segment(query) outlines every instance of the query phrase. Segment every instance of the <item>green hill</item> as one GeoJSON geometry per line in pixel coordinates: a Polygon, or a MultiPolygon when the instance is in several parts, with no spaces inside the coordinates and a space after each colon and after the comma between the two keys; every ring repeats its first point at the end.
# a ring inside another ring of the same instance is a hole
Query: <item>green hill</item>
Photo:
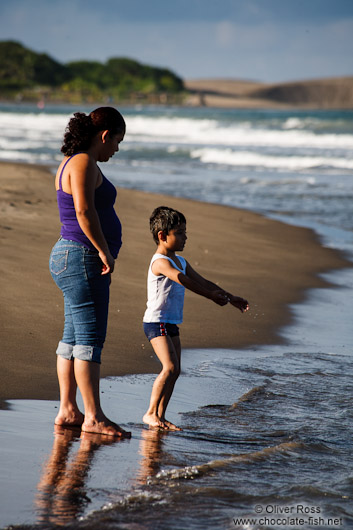
{"type": "Polygon", "coordinates": [[[46,54],[39,54],[14,41],[0,42],[0,98],[10,98],[35,100],[42,96],[54,101],[62,100],[75,102],[79,101],[108,100],[140,100],[157,98],[160,102],[183,92],[184,88],[182,79],[169,70],[145,65],[128,58],[111,58],[105,63],[84,60],[63,64],[56,61],[46,54]]]}
{"type": "Polygon", "coordinates": [[[149,66],[128,58],[111,58],[105,62],[83,60],[61,64],[46,54],[37,53],[14,41],[2,41],[0,45],[0,100],[63,102],[78,104],[83,103],[164,103],[181,104],[189,106],[204,106],[232,108],[353,108],[353,77],[320,79],[285,83],[269,84],[257,82],[232,79],[200,79],[184,81],[168,69],[149,66]]]}
{"type": "Polygon", "coordinates": [[[0,90],[19,90],[39,85],[57,86],[68,79],[68,69],[45,54],[39,54],[27,49],[17,42],[7,41],[9,42],[0,42],[0,90]]]}

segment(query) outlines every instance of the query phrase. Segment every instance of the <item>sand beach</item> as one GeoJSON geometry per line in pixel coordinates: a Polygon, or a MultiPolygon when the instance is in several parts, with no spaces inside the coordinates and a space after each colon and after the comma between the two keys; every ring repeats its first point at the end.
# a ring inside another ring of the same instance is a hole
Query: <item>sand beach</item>
{"type": "MultiPolygon", "coordinates": [[[[150,258],[155,249],[148,227],[148,216],[157,205],[168,204],[185,213],[187,219],[188,243],[183,256],[202,274],[231,292],[247,298],[250,303],[250,310],[245,316],[231,307],[222,308],[187,292],[182,336],[184,348],[242,348],[256,344],[271,344],[282,340],[277,331],[291,319],[289,305],[304,299],[307,289],[324,285],[318,274],[328,270],[344,267],[349,265],[337,252],[323,247],[311,230],[294,227],[242,210],[136,191],[118,189],[117,210],[123,226],[123,244],[112,280],[111,301],[108,332],[102,365],[102,376],[155,372],[159,368],[143,333],[141,323],[146,301],[146,272],[150,258]]],[[[45,167],[7,163],[0,163],[0,223],[2,284],[0,294],[1,304],[1,348],[4,361],[0,377],[0,399],[58,399],[55,368],[55,349],[62,332],[63,320],[62,298],[48,271],[48,257],[60,231],[53,177],[45,167]]]]}
{"type": "MultiPolygon", "coordinates": [[[[2,275],[0,295],[2,369],[0,375],[2,462],[0,525],[19,524],[18,528],[58,528],[75,521],[75,528],[95,528],[115,523],[120,518],[126,524],[131,505],[134,528],[166,528],[162,510],[159,523],[154,518],[150,503],[158,502],[157,493],[167,497],[175,488],[161,489],[168,476],[162,469],[172,468],[182,480],[220,468],[220,462],[184,468],[189,449],[197,442],[198,462],[213,460],[213,444],[230,444],[231,436],[240,455],[222,463],[223,467],[264,461],[264,465],[271,465],[271,459],[302,453],[304,447],[273,426],[273,417],[263,420],[270,432],[254,437],[240,432],[222,434],[218,426],[213,432],[206,405],[224,400],[233,405],[232,414],[241,414],[241,405],[255,401],[255,414],[267,409],[256,400],[266,395],[257,384],[249,393],[253,381],[247,382],[245,372],[237,379],[224,379],[222,391],[215,385],[217,368],[207,369],[217,358],[218,369],[229,370],[229,361],[241,367],[247,354],[260,369],[267,370],[266,357],[285,347],[285,337],[279,331],[293,320],[293,304],[304,302],[312,288],[332,288],[320,274],[328,271],[348,269],[351,265],[337,251],[322,246],[318,238],[311,230],[287,225],[244,210],[133,190],[119,189],[116,208],[123,225],[123,245],[113,277],[108,334],[102,361],[102,397],[105,412],[133,432],[131,441],[117,443],[88,436],[81,438],[79,432],[54,432],[53,422],[58,404],[58,389],[55,370],[55,350],[62,331],[63,311],[61,294],[51,279],[48,268],[49,253],[60,231],[52,173],[42,166],[2,162],[0,166],[0,259],[2,275]],[[141,417],[158,364],[141,328],[146,296],[146,271],[154,245],[148,229],[148,217],[153,208],[163,203],[185,212],[189,239],[183,255],[197,270],[230,291],[248,298],[251,310],[243,315],[232,307],[221,308],[188,292],[185,304],[185,321],[181,328],[185,374],[171,408],[171,414],[184,413],[185,433],[166,439],[143,428],[141,417]],[[78,520],[87,511],[98,510],[99,519],[78,520]],[[255,360],[257,348],[265,359],[255,360]],[[188,416],[191,407],[196,416],[188,416]],[[183,454],[179,463],[174,459],[183,454]]],[[[218,490],[210,488],[215,504],[218,497],[224,507],[223,491],[228,479],[226,473],[218,490]]],[[[252,419],[261,432],[261,415],[252,419]]],[[[179,514],[180,520],[188,513],[183,507],[179,514]]],[[[171,502],[170,506],[178,506],[177,495],[171,502]]],[[[314,364],[313,373],[322,373],[314,364]]],[[[223,454],[228,445],[220,445],[223,454]]],[[[236,496],[229,504],[236,506],[236,496]]]]}

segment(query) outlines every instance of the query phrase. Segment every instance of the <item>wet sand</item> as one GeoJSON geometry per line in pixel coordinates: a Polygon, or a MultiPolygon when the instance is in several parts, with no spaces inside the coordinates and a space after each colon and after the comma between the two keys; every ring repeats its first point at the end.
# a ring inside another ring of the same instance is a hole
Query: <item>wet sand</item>
{"type": "MultiPolygon", "coordinates": [[[[63,318],[62,296],[48,272],[48,256],[60,230],[52,174],[44,167],[2,163],[0,167],[0,256],[1,272],[0,307],[2,367],[0,374],[0,404],[1,480],[0,525],[40,523],[49,529],[51,523],[62,525],[111,501],[116,502],[157,469],[161,443],[174,444],[173,435],[163,440],[143,427],[141,419],[154,376],[159,366],[142,332],[141,323],[145,305],[147,266],[155,247],[148,230],[148,217],[154,207],[161,204],[171,205],[183,211],[188,220],[188,240],[184,255],[197,270],[230,291],[248,298],[252,309],[244,316],[232,307],[221,308],[191,293],[186,293],[185,322],[181,328],[184,349],[183,370],[192,375],[193,366],[213,357],[215,348],[232,349],[231,355],[253,355],[264,354],[269,345],[283,342],[287,338],[278,332],[295,317],[310,318],[310,307],[300,314],[299,305],[290,309],[289,304],[298,304],[308,296],[308,289],[329,285],[317,275],[325,271],[352,266],[335,251],[324,248],[310,230],[292,227],[246,211],[134,191],[118,190],[117,210],[123,224],[123,246],[113,278],[109,327],[102,367],[102,376],[137,375],[121,378],[102,379],[102,404],[106,413],[132,432],[132,440],[116,441],[90,435],[80,436],[80,431],[54,430],[53,422],[58,406],[58,391],[55,369],[55,349],[62,332],[63,318]],[[118,463],[118,473],[110,473],[118,463]]],[[[170,419],[178,423],[180,413],[210,404],[209,390],[198,377],[191,386],[189,378],[181,376],[176,394],[170,405],[170,419]]],[[[234,401],[247,389],[234,388],[234,401]]]]}
{"type": "MultiPolygon", "coordinates": [[[[123,225],[123,245],[112,280],[111,301],[108,333],[102,361],[102,376],[157,372],[159,366],[143,333],[141,323],[146,301],[146,277],[148,265],[155,246],[148,228],[148,216],[157,205],[165,204],[183,211],[187,219],[188,241],[183,255],[200,273],[233,293],[248,298],[252,310],[243,315],[231,306],[220,308],[211,302],[192,293],[186,295],[184,321],[181,330],[182,343],[184,348],[245,348],[252,345],[278,343],[283,340],[277,331],[291,320],[290,304],[304,300],[308,288],[324,286],[325,282],[317,275],[325,271],[350,266],[336,251],[322,247],[315,234],[309,230],[290,226],[243,210],[135,191],[119,189],[116,208],[123,225]]],[[[48,259],[52,247],[59,236],[60,228],[53,177],[45,167],[7,163],[0,163],[0,242],[1,288],[0,292],[2,369],[0,373],[0,399],[58,399],[55,365],[56,361],[55,350],[63,328],[63,300],[48,271],[48,259]]]]}
{"type": "MultiPolygon", "coordinates": [[[[120,440],[112,437],[85,433],[81,435],[78,429],[65,429],[52,425],[59,402],[46,400],[8,400],[6,409],[0,410],[0,469],[0,528],[9,525],[39,525],[43,529],[63,527],[82,516],[86,516],[110,503],[115,504],[124,499],[131,493],[136,497],[139,486],[145,484],[148,476],[156,474],[159,469],[162,451],[174,450],[175,446],[186,433],[165,433],[147,429],[141,419],[145,406],[148,401],[154,377],[150,374],[103,379],[101,384],[103,408],[110,417],[119,418],[119,422],[132,432],[132,438],[120,440]]],[[[168,408],[169,418],[179,424],[181,413],[209,404],[210,395],[208,386],[203,384],[202,378],[193,377],[191,385],[189,377],[180,377],[175,395],[168,408]]],[[[214,352],[205,355],[202,350],[184,350],[184,369],[190,374],[195,366],[214,356],[214,352]]],[[[234,394],[234,400],[245,390],[237,387],[234,394]]],[[[88,528],[97,528],[101,525],[86,523],[88,528]]]]}

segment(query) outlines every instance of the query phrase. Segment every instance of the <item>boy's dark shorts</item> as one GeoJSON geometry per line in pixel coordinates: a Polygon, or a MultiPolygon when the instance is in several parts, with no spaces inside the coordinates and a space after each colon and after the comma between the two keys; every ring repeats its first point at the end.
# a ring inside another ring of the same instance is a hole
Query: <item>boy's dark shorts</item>
{"type": "Polygon", "coordinates": [[[145,334],[149,341],[157,337],[164,336],[168,336],[172,337],[179,336],[179,327],[175,324],[159,322],[155,323],[145,323],[144,321],[143,326],[145,334]]]}

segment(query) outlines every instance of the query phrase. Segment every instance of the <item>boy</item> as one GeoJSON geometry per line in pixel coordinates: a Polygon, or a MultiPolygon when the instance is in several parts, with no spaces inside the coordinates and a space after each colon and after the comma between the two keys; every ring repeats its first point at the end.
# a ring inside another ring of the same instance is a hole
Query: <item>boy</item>
{"type": "Polygon", "coordinates": [[[184,292],[186,288],[223,306],[229,302],[243,312],[249,310],[248,302],[244,299],[230,294],[197,273],[183,257],[175,253],[183,250],[187,238],[186,233],[186,220],[183,214],[170,208],[162,206],[155,209],[150,218],[150,228],[158,249],[152,258],[148,273],[148,296],[147,307],[143,319],[144,331],[162,365],[162,370],[154,382],[151,395],[149,407],[142,420],[151,427],[167,430],[182,430],[165,419],[165,413],[174,388],[175,383],[180,373],[180,364],[181,350],[178,325],[183,321],[183,314],[184,292]]]}

